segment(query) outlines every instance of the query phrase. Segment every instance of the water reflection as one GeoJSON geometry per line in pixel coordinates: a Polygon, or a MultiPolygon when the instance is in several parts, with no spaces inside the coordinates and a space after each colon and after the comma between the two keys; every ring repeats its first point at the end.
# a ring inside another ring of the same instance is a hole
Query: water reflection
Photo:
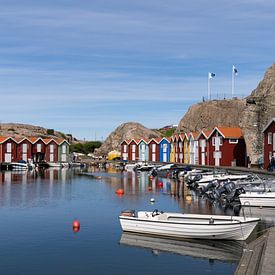
{"type": "Polygon", "coordinates": [[[242,255],[243,249],[248,246],[245,242],[237,241],[226,241],[200,240],[181,240],[165,238],[158,237],[146,235],[141,235],[133,233],[123,233],[120,240],[120,244],[138,247],[142,248],[151,249],[154,255],[158,255],[162,252],[166,252],[189,256],[211,260],[212,265],[214,260],[229,262],[239,262],[242,255]]]}
{"type": "Polygon", "coordinates": [[[71,185],[69,184],[74,173],[70,170],[66,169],[47,169],[45,170],[19,171],[2,171],[0,174],[0,206],[9,206],[20,207],[39,206],[42,204],[47,204],[59,199],[71,199],[71,185]]]}

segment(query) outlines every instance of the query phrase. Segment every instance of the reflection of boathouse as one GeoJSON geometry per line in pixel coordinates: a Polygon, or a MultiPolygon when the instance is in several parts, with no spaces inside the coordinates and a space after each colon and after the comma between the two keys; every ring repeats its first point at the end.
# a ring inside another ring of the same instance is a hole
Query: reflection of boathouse
{"type": "Polygon", "coordinates": [[[16,162],[22,160],[27,161],[31,159],[35,162],[40,162],[44,161],[51,162],[69,162],[69,144],[66,139],[56,138],[52,138],[30,137],[18,138],[8,137],[0,137],[0,163],[6,162],[4,163],[16,162]]]}

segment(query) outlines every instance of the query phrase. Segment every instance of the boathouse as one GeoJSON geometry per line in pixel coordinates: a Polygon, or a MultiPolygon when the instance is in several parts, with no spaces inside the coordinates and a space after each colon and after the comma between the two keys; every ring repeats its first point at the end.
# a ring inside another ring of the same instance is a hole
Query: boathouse
{"type": "Polygon", "coordinates": [[[129,160],[132,161],[137,161],[139,159],[139,155],[138,144],[140,140],[138,140],[132,139],[129,144],[129,160]]]}
{"type": "Polygon", "coordinates": [[[131,140],[124,140],[123,142],[122,140],[121,147],[121,152],[122,160],[125,161],[129,160],[129,144],[131,140]]]}
{"type": "Polygon", "coordinates": [[[189,143],[190,133],[186,133],[185,132],[183,141],[184,147],[184,162],[185,164],[189,164],[190,160],[190,147],[189,143]]]}
{"type": "Polygon", "coordinates": [[[160,162],[169,162],[170,160],[170,138],[163,137],[165,138],[162,138],[159,145],[160,151],[160,162]]]}
{"type": "Polygon", "coordinates": [[[56,140],[52,138],[46,138],[45,140],[44,138],[45,145],[46,143],[45,150],[45,161],[50,162],[58,162],[58,144],[56,140]]]}
{"type": "Polygon", "coordinates": [[[149,154],[149,161],[154,161],[152,162],[159,161],[160,161],[160,153],[159,144],[161,140],[161,138],[153,138],[148,142],[149,154]]]}
{"type": "Polygon", "coordinates": [[[190,164],[198,164],[198,142],[197,138],[199,134],[198,132],[191,132],[190,135],[189,142],[190,158],[190,164]]]}
{"type": "Polygon", "coordinates": [[[57,142],[58,146],[58,162],[69,162],[69,145],[70,145],[68,141],[64,139],[57,138],[53,139],[57,142]]]}
{"type": "Polygon", "coordinates": [[[246,147],[242,131],[239,127],[215,127],[212,131],[208,138],[209,140],[209,165],[220,166],[245,166],[246,162],[246,147]]]}
{"type": "Polygon", "coordinates": [[[176,137],[174,134],[171,138],[170,147],[171,145],[170,152],[170,162],[175,162],[176,160],[175,154],[176,152],[176,137]]]}
{"type": "Polygon", "coordinates": [[[149,159],[149,153],[148,140],[144,139],[141,139],[138,145],[139,155],[139,160],[142,161],[148,161],[149,159]]]}
{"type": "Polygon", "coordinates": [[[26,137],[24,138],[16,138],[17,142],[17,156],[16,161],[23,160],[27,162],[28,160],[32,159],[32,145],[31,141],[27,138],[26,137]]]}
{"type": "Polygon", "coordinates": [[[177,159],[179,163],[183,163],[184,161],[184,138],[185,134],[180,134],[178,135],[177,144],[177,154],[178,158],[177,159]]]}
{"type": "Polygon", "coordinates": [[[17,161],[17,142],[15,138],[2,136],[1,138],[0,136],[0,160],[1,164],[3,162],[9,163],[10,162],[17,161]]]}
{"type": "Polygon", "coordinates": [[[264,138],[264,168],[266,169],[269,167],[270,161],[272,157],[275,157],[275,118],[272,118],[264,128],[263,130],[264,138]]]}
{"type": "Polygon", "coordinates": [[[199,165],[209,165],[208,157],[209,153],[208,152],[209,148],[208,143],[208,135],[212,132],[208,131],[204,131],[202,130],[199,134],[197,138],[198,140],[198,153],[199,165]]]}

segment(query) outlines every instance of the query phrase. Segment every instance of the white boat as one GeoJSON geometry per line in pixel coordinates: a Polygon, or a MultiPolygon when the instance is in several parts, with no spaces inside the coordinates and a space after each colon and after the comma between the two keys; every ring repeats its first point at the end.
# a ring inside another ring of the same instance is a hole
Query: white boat
{"type": "Polygon", "coordinates": [[[214,215],[186,214],[179,213],[159,212],[156,210],[152,212],[138,211],[136,216],[134,210],[123,211],[119,217],[120,223],[123,231],[157,235],[164,236],[182,238],[209,239],[246,240],[251,233],[260,219],[259,218],[243,217],[236,216],[214,215]]]}
{"type": "Polygon", "coordinates": [[[266,207],[275,207],[275,192],[260,192],[262,193],[254,192],[247,192],[243,194],[238,195],[242,206],[247,206],[266,207]]]}
{"type": "Polygon", "coordinates": [[[219,181],[237,181],[249,179],[250,175],[243,175],[223,174],[213,174],[211,175],[203,175],[201,179],[200,180],[195,182],[198,186],[206,186],[211,182],[216,180],[219,181]]]}
{"type": "Polygon", "coordinates": [[[143,235],[134,233],[127,233],[123,232],[121,237],[120,244],[148,249],[151,249],[154,254],[158,254],[162,252],[165,252],[188,256],[206,259],[235,262],[239,262],[242,256],[243,248],[247,246],[246,242],[240,241],[232,241],[202,240],[197,240],[187,239],[183,240],[167,238],[162,238],[158,236],[143,235]]]}
{"type": "Polygon", "coordinates": [[[29,168],[28,163],[24,162],[12,162],[9,164],[12,170],[27,170],[29,168]]]}
{"type": "Polygon", "coordinates": [[[63,167],[62,163],[58,162],[48,162],[48,166],[50,167],[61,168],[63,167]]]}

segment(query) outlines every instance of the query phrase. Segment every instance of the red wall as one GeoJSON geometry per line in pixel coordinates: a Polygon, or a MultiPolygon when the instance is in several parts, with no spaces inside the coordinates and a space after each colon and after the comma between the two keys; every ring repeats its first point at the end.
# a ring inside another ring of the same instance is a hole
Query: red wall
{"type": "MultiPolygon", "coordinates": [[[[245,166],[246,164],[246,145],[244,139],[239,139],[237,144],[233,144],[229,143],[229,139],[225,139],[223,138],[222,142],[222,146],[219,147],[221,152],[220,166],[231,166],[233,160],[236,160],[236,166],[245,166]]],[[[215,146],[212,145],[212,140],[213,136],[216,136],[216,131],[215,131],[209,140],[209,165],[215,165],[215,161],[214,156],[215,146]]],[[[222,135],[218,134],[219,138],[220,137],[222,135]]]]}
{"type": "MultiPolygon", "coordinates": [[[[54,161],[52,162],[57,162],[58,160],[58,144],[57,146],[56,142],[52,141],[46,145],[45,148],[45,160],[48,162],[50,162],[50,145],[54,145],[54,151],[53,153],[54,157],[54,161]]],[[[36,143],[34,146],[36,147],[36,143]]],[[[43,149],[43,146],[42,147],[43,149]]]]}
{"type": "Polygon", "coordinates": [[[31,159],[32,157],[32,146],[31,142],[28,141],[28,140],[24,140],[18,144],[17,147],[17,161],[22,160],[23,158],[23,144],[27,144],[27,159],[31,159]]]}
{"type": "Polygon", "coordinates": [[[152,145],[155,144],[156,144],[156,150],[155,155],[156,153],[156,160],[154,161],[160,161],[160,155],[159,144],[157,143],[153,140],[148,144],[149,148],[149,161],[153,161],[152,158],[152,145]]]}
{"type": "Polygon", "coordinates": [[[1,144],[1,162],[5,162],[5,154],[7,151],[7,143],[11,143],[12,144],[11,147],[11,155],[12,153],[11,159],[12,163],[13,161],[17,161],[17,143],[11,139],[6,140],[4,143],[1,144]]]}
{"type": "Polygon", "coordinates": [[[129,148],[129,160],[136,161],[138,160],[139,156],[139,149],[137,144],[133,141],[131,143],[130,141],[129,148]],[[132,159],[132,146],[133,144],[136,145],[135,158],[136,159],[132,159]]]}
{"type": "Polygon", "coordinates": [[[273,122],[272,122],[269,127],[265,130],[264,135],[264,168],[267,169],[270,161],[269,158],[269,152],[272,152],[272,156],[274,152],[273,149],[273,133],[275,133],[275,123],[273,122]],[[271,132],[272,134],[272,141],[270,145],[268,145],[268,132],[271,132]]]}

